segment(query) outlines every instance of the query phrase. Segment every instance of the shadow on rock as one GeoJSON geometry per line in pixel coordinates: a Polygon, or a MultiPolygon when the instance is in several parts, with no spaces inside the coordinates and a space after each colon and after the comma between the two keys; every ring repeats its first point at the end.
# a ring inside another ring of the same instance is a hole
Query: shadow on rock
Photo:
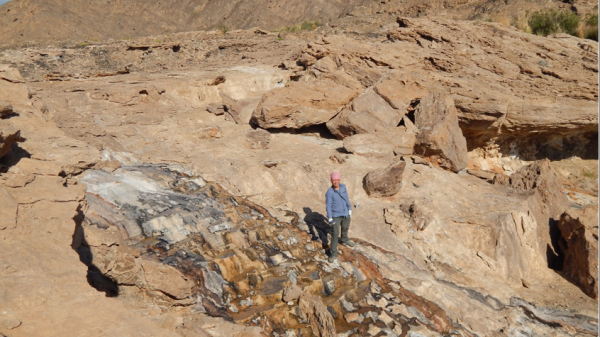
{"type": "Polygon", "coordinates": [[[327,249],[329,246],[328,234],[332,236],[333,232],[331,225],[328,222],[326,217],[318,212],[314,212],[308,207],[304,207],[303,209],[305,216],[304,220],[309,228],[309,233],[313,241],[321,241],[323,249],[327,249]]]}
{"type": "Polygon", "coordinates": [[[86,275],[88,283],[95,289],[105,293],[106,297],[117,297],[119,294],[119,288],[116,282],[103,274],[93,263],[93,254],[89,245],[86,241],[82,224],[84,217],[83,212],[78,208],[78,214],[75,220],[76,222],[76,229],[73,235],[73,241],[72,246],[79,256],[81,262],[85,264],[88,268],[87,275],[86,275]]]}

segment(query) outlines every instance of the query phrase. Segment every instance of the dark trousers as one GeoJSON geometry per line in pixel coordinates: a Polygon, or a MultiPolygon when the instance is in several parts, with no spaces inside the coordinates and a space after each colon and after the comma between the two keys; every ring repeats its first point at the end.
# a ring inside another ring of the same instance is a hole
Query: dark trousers
{"type": "Polygon", "coordinates": [[[348,232],[350,225],[351,220],[350,216],[346,217],[334,217],[332,227],[333,225],[333,232],[331,246],[331,257],[337,257],[338,249],[338,239],[340,236],[340,226],[341,228],[341,242],[348,242],[349,240],[348,236],[348,232]]]}

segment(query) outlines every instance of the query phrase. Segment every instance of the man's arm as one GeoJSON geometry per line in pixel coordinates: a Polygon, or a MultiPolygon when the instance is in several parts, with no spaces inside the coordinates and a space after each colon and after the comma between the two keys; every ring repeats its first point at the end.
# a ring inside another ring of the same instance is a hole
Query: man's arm
{"type": "Polygon", "coordinates": [[[332,194],[329,189],[326,194],[326,206],[327,218],[330,219],[332,218],[332,211],[331,207],[332,207],[333,194],[332,194]]]}
{"type": "Polygon", "coordinates": [[[348,209],[350,213],[352,209],[351,206],[351,205],[347,191],[347,189],[345,185],[344,187],[345,199],[347,207],[347,209],[348,209]]]}

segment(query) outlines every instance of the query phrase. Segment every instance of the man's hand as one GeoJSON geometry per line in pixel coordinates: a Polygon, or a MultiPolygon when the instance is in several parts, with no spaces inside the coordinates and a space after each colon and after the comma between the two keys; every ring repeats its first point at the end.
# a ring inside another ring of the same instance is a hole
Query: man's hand
{"type": "Polygon", "coordinates": [[[333,219],[334,218],[329,218],[328,220],[331,225],[334,221],[333,220],[333,219]]]}
{"type": "Polygon", "coordinates": [[[350,209],[349,211],[349,216],[353,215],[352,214],[352,211],[350,209]]]}

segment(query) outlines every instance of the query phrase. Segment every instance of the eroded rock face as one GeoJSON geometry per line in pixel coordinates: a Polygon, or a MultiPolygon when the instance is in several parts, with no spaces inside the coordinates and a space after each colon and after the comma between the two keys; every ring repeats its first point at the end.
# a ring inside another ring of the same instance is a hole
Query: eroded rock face
{"type": "Polygon", "coordinates": [[[576,284],[589,296],[598,300],[598,212],[597,208],[587,208],[580,211],[570,210],[562,214],[558,223],[558,227],[564,240],[561,245],[564,255],[564,260],[562,272],[567,278],[576,284]]]}
{"type": "Polygon", "coordinates": [[[371,172],[364,177],[364,188],[368,195],[374,197],[387,197],[392,196],[399,192],[402,185],[402,179],[405,167],[406,167],[406,162],[402,161],[398,161],[385,168],[384,168],[371,172]]]}
{"type": "Polygon", "coordinates": [[[430,161],[438,166],[457,172],[467,167],[467,143],[458,124],[458,118],[454,102],[451,97],[440,93],[430,93],[422,99],[415,113],[415,125],[419,131],[415,145],[415,154],[425,157],[428,157],[430,161]]]}
{"type": "Polygon", "coordinates": [[[562,179],[558,174],[551,166],[549,160],[542,160],[523,167],[510,176],[510,187],[518,191],[523,192],[528,196],[527,202],[538,224],[538,234],[540,238],[538,249],[541,253],[545,252],[548,256],[548,264],[554,268],[560,270],[562,257],[558,245],[558,236],[560,235],[556,226],[556,222],[560,216],[569,206],[569,202],[566,196],[562,191],[562,179]]]}

